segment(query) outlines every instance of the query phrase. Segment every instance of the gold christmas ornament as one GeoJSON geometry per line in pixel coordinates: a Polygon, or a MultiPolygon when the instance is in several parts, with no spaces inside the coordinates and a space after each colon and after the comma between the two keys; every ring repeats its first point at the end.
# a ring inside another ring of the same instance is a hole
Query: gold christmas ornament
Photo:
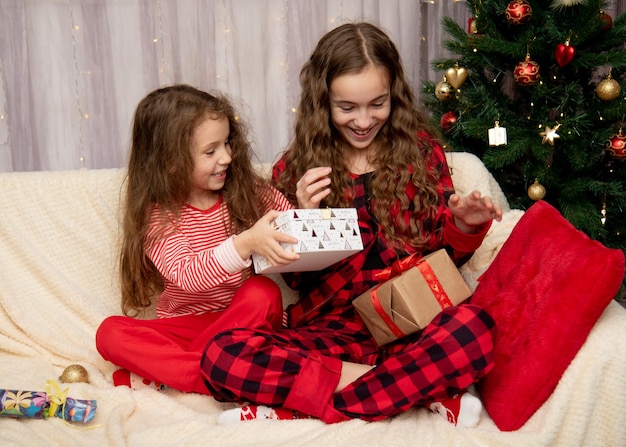
{"type": "Polygon", "coordinates": [[[606,79],[600,81],[596,87],[596,93],[599,98],[604,101],[611,101],[617,98],[620,94],[621,88],[619,83],[611,77],[611,70],[610,68],[606,79]]]}
{"type": "Polygon", "coordinates": [[[435,90],[435,95],[439,100],[444,102],[449,100],[454,96],[455,90],[447,81],[446,77],[444,76],[442,81],[437,84],[435,90]]]}
{"type": "Polygon", "coordinates": [[[542,138],[542,144],[548,143],[553,146],[554,144],[554,140],[561,137],[557,133],[558,129],[560,128],[560,124],[558,124],[553,128],[552,128],[548,126],[545,127],[545,131],[539,133],[539,135],[544,138],[542,138]]]}
{"type": "Polygon", "coordinates": [[[535,179],[534,183],[528,188],[528,195],[531,199],[536,201],[540,200],[544,198],[546,194],[546,190],[544,186],[543,185],[539,183],[538,179],[535,179]]]}
{"type": "Polygon", "coordinates": [[[450,85],[456,89],[460,88],[468,77],[468,72],[465,68],[461,67],[460,68],[457,62],[454,67],[450,67],[446,72],[446,77],[447,81],[450,85]]]}
{"type": "Polygon", "coordinates": [[[88,383],[88,373],[86,369],[82,366],[77,364],[72,364],[65,368],[58,380],[64,383],[70,383],[81,382],[88,383]]]}
{"type": "Polygon", "coordinates": [[[611,101],[615,99],[619,96],[621,88],[618,82],[613,79],[607,79],[609,78],[603,80],[597,85],[596,90],[597,95],[601,100],[606,101],[611,101]]]}

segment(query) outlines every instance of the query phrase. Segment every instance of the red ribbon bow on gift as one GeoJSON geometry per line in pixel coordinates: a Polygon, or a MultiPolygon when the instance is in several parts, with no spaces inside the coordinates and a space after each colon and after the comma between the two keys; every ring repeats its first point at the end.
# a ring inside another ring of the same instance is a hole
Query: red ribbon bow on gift
{"type": "MultiPolygon", "coordinates": [[[[384,281],[399,275],[413,267],[418,268],[423,276],[442,309],[453,306],[453,304],[436,275],[428,263],[424,261],[420,253],[415,253],[407,257],[394,261],[392,265],[375,274],[375,278],[379,280],[384,281]]],[[[391,317],[385,310],[379,300],[377,290],[379,285],[370,291],[370,297],[373,307],[388,327],[396,337],[401,338],[406,335],[395,323],[391,317]]]]}
{"type": "Polygon", "coordinates": [[[398,276],[410,268],[415,266],[420,263],[422,257],[421,253],[414,253],[403,259],[399,259],[393,262],[392,265],[382,270],[374,275],[375,279],[382,281],[385,281],[396,276],[398,276]]]}

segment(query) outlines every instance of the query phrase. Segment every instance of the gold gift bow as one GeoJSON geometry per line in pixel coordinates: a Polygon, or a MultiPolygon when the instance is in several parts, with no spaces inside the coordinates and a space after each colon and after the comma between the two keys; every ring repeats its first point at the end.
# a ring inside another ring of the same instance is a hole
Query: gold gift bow
{"type": "Polygon", "coordinates": [[[46,383],[46,392],[48,396],[50,404],[47,414],[49,416],[55,414],[57,409],[61,406],[61,417],[66,425],[74,429],[83,431],[90,430],[101,427],[101,425],[94,425],[87,427],[78,427],[71,424],[65,418],[65,408],[69,387],[62,391],[56,381],[52,380],[48,380],[46,383]],[[55,393],[51,392],[54,388],[55,393]]]}
{"type": "Polygon", "coordinates": [[[65,419],[65,407],[68,391],[69,393],[69,387],[62,391],[57,383],[53,380],[48,380],[46,383],[46,391],[50,404],[48,411],[48,416],[55,415],[57,410],[60,405],[61,409],[62,419],[67,422],[65,419]]]}

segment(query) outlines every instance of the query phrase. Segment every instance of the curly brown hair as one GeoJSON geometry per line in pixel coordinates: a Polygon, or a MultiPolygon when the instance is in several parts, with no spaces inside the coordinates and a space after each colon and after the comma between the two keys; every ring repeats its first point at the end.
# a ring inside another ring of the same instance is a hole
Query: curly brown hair
{"type": "Polygon", "coordinates": [[[440,174],[428,169],[425,161],[438,137],[438,132],[429,122],[425,114],[418,109],[415,96],[405,77],[400,56],[396,46],[382,30],[369,23],[350,23],[335,28],[322,37],[300,73],[301,96],[296,118],[294,138],[285,154],[286,168],[275,185],[295,203],[295,182],[310,168],[318,166],[331,166],[331,192],[320,206],[339,207],[352,206],[350,196],[346,196],[346,191],[350,191],[351,179],[345,156],[347,144],[332,123],[330,112],[330,87],[333,80],[342,75],[363,73],[370,66],[383,70],[387,75],[390,85],[391,112],[389,118],[379,132],[374,143],[380,148],[369,161],[376,169],[372,184],[372,211],[385,237],[393,249],[403,249],[408,245],[418,249],[425,247],[422,226],[413,223],[430,219],[435,215],[441,198],[438,190],[440,174]],[[413,219],[408,223],[401,219],[394,220],[389,211],[393,209],[405,210],[413,208],[413,219]],[[408,203],[406,188],[411,181],[419,191],[412,204],[408,203]],[[417,138],[420,132],[428,133],[432,138],[417,138]]]}
{"type": "Polygon", "coordinates": [[[227,178],[221,193],[229,212],[229,222],[224,223],[231,234],[236,234],[252,226],[263,214],[264,206],[271,197],[268,182],[253,169],[253,152],[247,137],[248,129],[239,117],[228,98],[222,94],[213,95],[188,85],[174,85],[154,90],[139,102],[134,115],[129,160],[125,181],[126,190],[122,226],[122,242],[120,257],[121,305],[124,315],[136,315],[151,304],[152,298],[162,287],[162,277],[145,253],[150,214],[156,205],[164,217],[163,222],[177,218],[191,188],[191,176],[194,166],[190,149],[195,128],[206,118],[217,119],[227,118],[229,125],[229,141],[232,152],[227,178]]]}

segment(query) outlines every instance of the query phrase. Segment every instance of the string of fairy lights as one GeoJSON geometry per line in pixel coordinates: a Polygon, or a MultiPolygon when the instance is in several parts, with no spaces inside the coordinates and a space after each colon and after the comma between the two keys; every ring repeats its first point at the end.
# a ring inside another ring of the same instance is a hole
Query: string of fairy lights
{"type": "MultiPolygon", "coordinates": [[[[79,160],[81,167],[87,167],[86,131],[90,117],[82,90],[85,75],[91,75],[90,71],[81,69],[81,47],[84,37],[84,30],[81,24],[82,10],[79,6],[80,1],[73,0],[67,2],[71,29],[71,52],[74,72],[73,89],[75,96],[74,101],[78,118],[77,136],[79,160]]],[[[222,57],[223,63],[216,73],[217,82],[224,83],[223,87],[227,92],[231,88],[230,71],[231,60],[230,53],[233,47],[232,32],[228,0],[222,0],[220,7],[220,24],[223,34],[222,57]]],[[[157,0],[155,4],[154,31],[152,42],[156,46],[155,53],[158,60],[159,82],[164,83],[169,82],[168,66],[171,62],[167,60],[164,26],[166,19],[161,0],[157,0]]],[[[289,1],[285,0],[283,10],[277,20],[285,26],[284,53],[285,57],[279,62],[284,73],[287,91],[290,91],[288,52],[289,38],[289,27],[285,25],[289,15],[289,1]]],[[[7,127],[6,132],[0,132],[0,136],[4,134],[3,140],[0,144],[7,144],[9,139],[8,118],[8,110],[6,87],[2,66],[0,64],[0,88],[2,95],[2,101],[0,105],[0,125],[7,127]]],[[[344,1],[330,4],[337,11],[328,20],[330,29],[345,19],[344,14],[344,1]]],[[[290,104],[286,112],[288,116],[296,112],[296,104],[290,104]]],[[[430,0],[421,0],[422,4],[435,5],[444,1],[430,0]]],[[[288,98],[288,102],[295,102],[296,98],[288,98]]],[[[455,3],[463,0],[446,0],[455,3]]],[[[427,38],[422,35],[422,41],[427,38]]]]}
{"type": "MultiPolygon", "coordinates": [[[[282,28],[285,30],[282,45],[283,54],[284,56],[280,66],[282,67],[285,81],[285,91],[287,95],[287,102],[290,103],[289,93],[291,90],[291,84],[289,74],[289,63],[287,57],[289,53],[289,44],[290,40],[289,35],[289,26],[287,26],[287,21],[289,10],[289,5],[286,0],[283,7],[282,14],[277,20],[282,24],[282,28]]],[[[290,119],[296,109],[293,107],[287,107],[284,114],[285,122],[289,123],[290,119]]]]}
{"type": "Polygon", "coordinates": [[[76,105],[79,117],[78,133],[79,141],[79,160],[83,168],[85,167],[86,163],[84,142],[83,139],[83,122],[89,119],[89,114],[84,111],[81,101],[80,86],[80,76],[81,72],[79,66],[77,51],[76,33],[80,30],[80,26],[76,23],[74,15],[74,9],[72,5],[73,2],[70,0],[68,3],[71,26],[72,30],[71,34],[72,46],[72,55],[74,64],[75,76],[75,80],[74,85],[76,97],[76,105]]]}
{"type": "Polygon", "coordinates": [[[165,61],[165,53],[163,25],[163,13],[162,9],[161,0],[157,0],[157,16],[158,20],[157,24],[158,34],[153,40],[154,43],[159,45],[158,51],[160,52],[159,71],[160,75],[164,75],[166,66],[165,61]]]}
{"type": "MultiPolygon", "coordinates": [[[[226,90],[230,92],[230,81],[229,64],[230,66],[229,57],[229,52],[228,37],[231,31],[229,23],[228,16],[227,0],[222,0],[222,27],[224,34],[224,43],[223,47],[224,53],[223,55],[224,65],[226,71],[225,76],[226,90]]],[[[216,75],[219,80],[222,77],[219,72],[216,75]]]]}
{"type": "Polygon", "coordinates": [[[0,147],[4,146],[8,143],[9,137],[9,132],[7,116],[7,106],[6,83],[4,74],[4,70],[3,65],[1,60],[0,63],[0,90],[2,95],[0,99],[0,136],[4,136],[0,142],[0,147]]]}

